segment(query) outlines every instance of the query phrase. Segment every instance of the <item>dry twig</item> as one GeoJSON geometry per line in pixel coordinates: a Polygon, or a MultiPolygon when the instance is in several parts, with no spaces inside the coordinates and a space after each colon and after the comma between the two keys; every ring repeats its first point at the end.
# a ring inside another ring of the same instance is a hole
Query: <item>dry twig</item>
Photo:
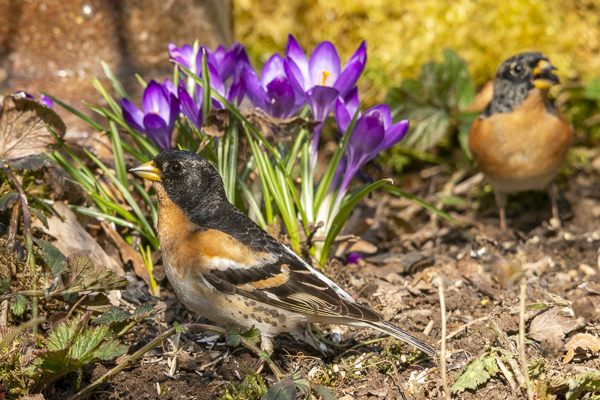
{"type": "Polygon", "coordinates": [[[440,279],[439,290],[441,314],[442,335],[442,339],[440,355],[440,368],[441,372],[444,391],[445,399],[450,400],[450,395],[447,378],[446,363],[446,317],[445,302],[443,286],[443,283],[440,279]]]}

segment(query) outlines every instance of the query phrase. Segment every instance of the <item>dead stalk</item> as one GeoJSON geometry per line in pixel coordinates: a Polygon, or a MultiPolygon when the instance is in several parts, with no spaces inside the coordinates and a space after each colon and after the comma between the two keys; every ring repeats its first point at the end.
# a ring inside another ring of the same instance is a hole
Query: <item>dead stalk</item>
{"type": "Polygon", "coordinates": [[[517,394],[518,387],[511,373],[506,366],[498,356],[495,356],[496,361],[500,369],[507,380],[512,390],[515,395],[517,394]]]}
{"type": "Polygon", "coordinates": [[[526,290],[527,286],[525,277],[521,281],[520,290],[521,288],[520,295],[521,299],[520,304],[520,313],[519,336],[519,349],[521,361],[521,365],[525,378],[527,389],[528,400],[534,400],[533,388],[529,378],[527,366],[528,366],[527,361],[525,349],[525,338],[524,340],[525,332],[525,308],[526,290]]]}
{"type": "MultiPolygon", "coordinates": [[[[37,277],[35,269],[35,257],[33,253],[33,244],[31,230],[31,215],[26,195],[21,184],[10,168],[7,164],[2,164],[1,167],[4,172],[18,192],[19,194],[19,202],[22,208],[23,220],[23,231],[26,242],[27,254],[28,261],[30,265],[30,270],[32,281],[32,289],[37,291],[37,277]]],[[[35,320],[38,316],[38,297],[32,297],[32,319],[35,320]]],[[[33,324],[33,333],[37,335],[37,324],[33,324]]]]}
{"type": "Polygon", "coordinates": [[[446,361],[446,319],[445,300],[443,287],[443,283],[440,279],[439,290],[440,302],[441,314],[442,336],[441,348],[440,355],[440,368],[441,372],[445,398],[447,400],[451,399],[447,380],[446,361]]]}

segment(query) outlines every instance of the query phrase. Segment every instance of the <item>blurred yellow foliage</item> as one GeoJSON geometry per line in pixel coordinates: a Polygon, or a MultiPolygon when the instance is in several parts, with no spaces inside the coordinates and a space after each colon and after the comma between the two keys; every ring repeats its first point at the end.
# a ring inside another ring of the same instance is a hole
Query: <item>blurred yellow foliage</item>
{"type": "Polygon", "coordinates": [[[423,64],[433,59],[440,61],[444,48],[453,48],[468,62],[470,71],[479,86],[492,77],[496,68],[505,59],[519,52],[533,50],[544,52],[559,70],[558,75],[564,80],[581,80],[587,83],[600,75],[600,0],[519,0],[507,1],[485,0],[425,0],[409,1],[387,0],[295,0],[275,1],[253,0],[234,0],[234,31],[236,39],[246,45],[253,64],[258,68],[275,52],[283,53],[289,32],[293,34],[308,54],[324,39],[335,43],[344,64],[363,39],[368,42],[368,59],[366,71],[359,82],[361,97],[369,105],[383,100],[389,88],[400,84],[402,79],[417,76],[423,64]]]}

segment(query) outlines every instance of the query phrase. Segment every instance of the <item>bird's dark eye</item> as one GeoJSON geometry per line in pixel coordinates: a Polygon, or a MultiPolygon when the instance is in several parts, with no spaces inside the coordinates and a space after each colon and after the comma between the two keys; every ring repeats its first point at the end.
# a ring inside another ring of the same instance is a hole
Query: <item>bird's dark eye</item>
{"type": "Polygon", "coordinates": [[[182,166],[179,162],[174,162],[176,163],[171,164],[171,171],[177,173],[181,171],[183,167],[182,166]]]}
{"type": "Polygon", "coordinates": [[[523,71],[523,67],[519,64],[517,64],[513,66],[512,71],[515,75],[519,75],[523,71]]]}

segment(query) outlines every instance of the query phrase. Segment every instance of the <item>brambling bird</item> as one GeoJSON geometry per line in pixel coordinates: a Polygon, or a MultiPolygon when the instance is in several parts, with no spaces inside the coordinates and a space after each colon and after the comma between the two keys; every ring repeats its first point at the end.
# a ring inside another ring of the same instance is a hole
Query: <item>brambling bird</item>
{"type": "Polygon", "coordinates": [[[544,54],[536,52],[526,52],[511,57],[500,65],[495,75],[492,99],[480,116],[476,118],[470,129],[469,146],[475,161],[493,188],[500,213],[500,228],[506,229],[505,207],[506,203],[506,194],[522,191],[541,189],[552,183],[549,188],[553,218],[559,218],[556,201],[557,189],[553,180],[565,160],[572,138],[572,130],[564,115],[547,97],[549,88],[560,83],[559,78],[551,72],[555,69],[544,54]]]}
{"type": "Polygon", "coordinates": [[[180,151],[168,151],[158,155],[151,161],[129,171],[152,182],[159,201],[157,232],[162,251],[166,274],[177,295],[188,308],[205,317],[221,324],[232,323],[246,330],[253,326],[261,330],[261,347],[272,353],[272,337],[282,332],[292,332],[307,323],[322,323],[374,328],[414,346],[431,356],[436,356],[436,350],[418,338],[384,320],[383,316],[367,306],[360,304],[331,280],[313,268],[287,247],[271,236],[227,200],[222,179],[213,166],[204,158],[192,152],[180,151]]]}

